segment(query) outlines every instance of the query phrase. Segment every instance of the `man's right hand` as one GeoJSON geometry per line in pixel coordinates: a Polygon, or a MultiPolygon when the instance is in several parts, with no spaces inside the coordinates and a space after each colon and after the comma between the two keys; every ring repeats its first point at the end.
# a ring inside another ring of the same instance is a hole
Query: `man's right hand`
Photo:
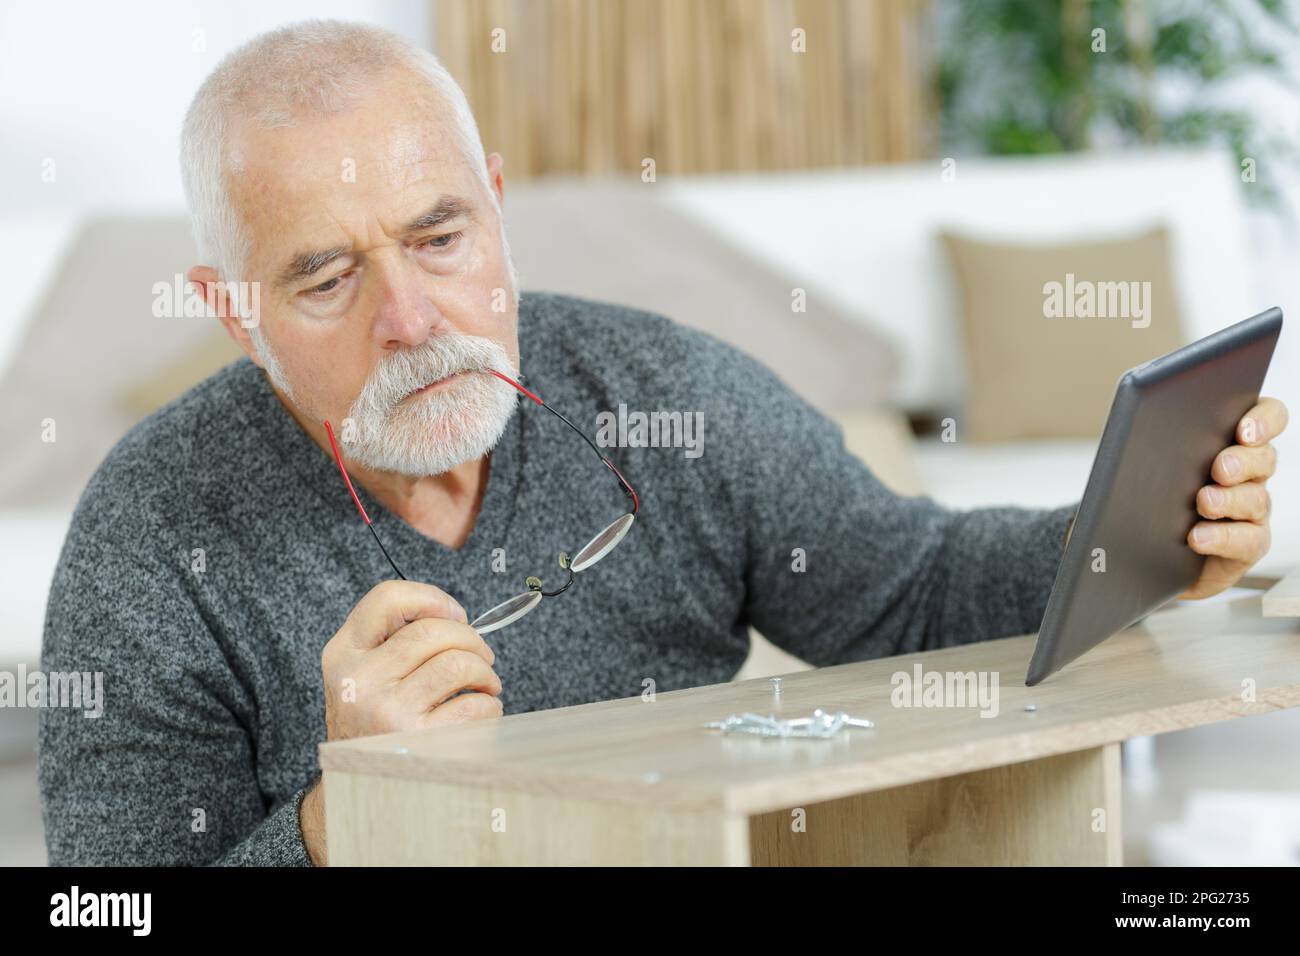
{"type": "Polygon", "coordinates": [[[386,581],[373,588],[358,602],[341,628],[324,647],[321,658],[324,683],[327,739],[332,741],[404,730],[411,730],[502,715],[501,683],[492,668],[496,656],[479,634],[468,626],[466,612],[455,600],[435,586],[409,581],[386,581]]]}
{"type": "MultiPolygon", "coordinates": [[[[466,612],[455,600],[435,586],[409,581],[385,581],[366,593],[321,653],[328,741],[450,724],[502,715],[501,682],[492,668],[496,656],[480,635],[468,625],[466,612]]],[[[304,798],[299,820],[309,853],[316,864],[325,863],[323,796],[319,782],[304,798]]]]}

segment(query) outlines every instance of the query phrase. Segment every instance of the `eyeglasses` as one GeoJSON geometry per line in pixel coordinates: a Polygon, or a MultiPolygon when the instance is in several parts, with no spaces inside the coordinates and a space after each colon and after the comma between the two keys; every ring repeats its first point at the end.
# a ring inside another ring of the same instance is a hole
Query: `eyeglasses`
{"type": "MultiPolygon", "coordinates": [[[[517,621],[533,610],[544,597],[552,597],[567,591],[574,582],[576,574],[592,567],[610,553],[623,539],[630,529],[639,510],[638,495],[616,467],[584,432],[534,393],[507,376],[493,369],[487,370],[559,419],[583,439],[601,461],[616,477],[624,494],[630,498],[632,510],[619,516],[572,556],[561,550],[557,562],[568,575],[564,584],[553,591],[545,591],[539,577],[531,576],[525,580],[527,590],[487,610],[469,624],[482,635],[493,632],[517,621]]],[[[393,570],[401,580],[407,580],[380,539],[356,492],[345,467],[330,423],[327,419],[324,423],[336,462],[354,502],[371,534],[393,570]]]]}

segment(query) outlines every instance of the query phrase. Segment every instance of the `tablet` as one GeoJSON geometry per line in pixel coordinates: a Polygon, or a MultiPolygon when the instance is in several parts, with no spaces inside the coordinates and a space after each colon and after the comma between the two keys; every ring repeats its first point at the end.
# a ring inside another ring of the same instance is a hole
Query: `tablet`
{"type": "Polygon", "coordinates": [[[1219,452],[1236,442],[1236,425],[1256,402],[1282,326],[1282,310],[1273,308],[1124,373],[1119,382],[1085,490],[1073,523],[1043,619],[1025,683],[1035,685],[1110,636],[1131,625],[1190,586],[1198,577],[1205,558],[1193,552],[1185,539],[1198,518],[1194,497],[1209,480],[1210,467],[1219,452]]]}

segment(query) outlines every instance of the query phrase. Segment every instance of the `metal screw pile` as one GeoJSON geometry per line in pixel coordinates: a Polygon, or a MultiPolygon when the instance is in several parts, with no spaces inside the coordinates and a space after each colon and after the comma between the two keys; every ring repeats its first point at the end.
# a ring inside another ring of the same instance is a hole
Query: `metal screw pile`
{"type": "Polygon", "coordinates": [[[874,723],[867,719],[853,717],[842,711],[834,714],[828,713],[819,708],[809,717],[781,719],[773,715],[765,716],[748,712],[740,715],[731,715],[722,721],[707,723],[705,728],[721,730],[725,733],[737,733],[765,737],[794,738],[827,738],[835,736],[846,727],[869,729],[874,727],[874,723]]]}

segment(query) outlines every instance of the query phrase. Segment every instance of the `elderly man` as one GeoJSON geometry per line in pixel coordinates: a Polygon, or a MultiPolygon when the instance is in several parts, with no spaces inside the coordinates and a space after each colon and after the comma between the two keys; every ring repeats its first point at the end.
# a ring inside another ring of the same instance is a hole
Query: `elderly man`
{"type": "MultiPolygon", "coordinates": [[[[747,656],[749,626],[818,666],[1030,632],[1040,624],[1072,509],[948,511],[927,498],[897,498],[844,449],[837,429],[744,355],[659,317],[566,297],[518,294],[504,234],[502,157],[484,154],[464,96],[433,57],[378,29],[317,22],[272,32],[228,56],[197,93],[183,129],[184,179],[205,264],[188,273],[247,354],[136,428],[112,451],[83,494],[53,585],[43,654],[46,668],[105,673],[105,714],[92,721],[57,708],[43,712],[40,771],[51,863],[325,863],[327,856],[316,750],[319,742],[639,694],[647,679],[663,690],[730,680],[747,656]],[[596,448],[597,417],[620,407],[701,416],[708,433],[697,457],[669,447],[596,448]]],[[[1282,405],[1265,399],[1243,419],[1239,443],[1217,457],[1188,546],[1209,557],[1190,598],[1225,589],[1267,550],[1272,439],[1286,423],[1282,405]]]]}

